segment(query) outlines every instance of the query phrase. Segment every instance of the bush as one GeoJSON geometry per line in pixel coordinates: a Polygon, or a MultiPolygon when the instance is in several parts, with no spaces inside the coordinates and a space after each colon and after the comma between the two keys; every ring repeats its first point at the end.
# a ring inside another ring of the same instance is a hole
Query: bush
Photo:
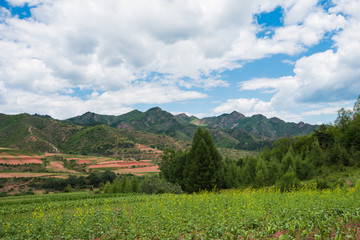
{"type": "Polygon", "coordinates": [[[7,192],[0,192],[0,197],[5,197],[9,194],[7,192]]]}
{"type": "Polygon", "coordinates": [[[172,193],[178,194],[182,193],[181,187],[179,185],[173,184],[170,183],[165,180],[160,178],[157,176],[153,176],[151,177],[145,177],[145,179],[141,182],[140,187],[140,192],[142,192],[148,194],[153,194],[172,193]]]}
{"type": "Polygon", "coordinates": [[[72,192],[73,188],[72,190],[71,184],[68,184],[64,189],[63,191],[66,192],[72,192]]]}

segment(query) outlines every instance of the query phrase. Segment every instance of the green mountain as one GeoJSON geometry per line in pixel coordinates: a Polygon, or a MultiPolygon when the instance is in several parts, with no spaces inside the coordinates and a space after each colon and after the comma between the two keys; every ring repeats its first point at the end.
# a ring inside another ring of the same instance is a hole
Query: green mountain
{"type": "Polygon", "coordinates": [[[192,139],[192,136],[196,129],[196,126],[183,121],[177,118],[173,115],[167,112],[162,110],[158,107],[153,108],[145,112],[141,112],[137,110],[132,111],[123,115],[117,116],[111,116],[101,115],[89,112],[84,114],[83,115],[68,119],[65,121],[74,124],[86,125],[105,124],[112,127],[120,129],[125,129],[148,132],[150,133],[161,134],[177,138],[178,139],[189,141],[192,139]]]}
{"type": "Polygon", "coordinates": [[[311,133],[317,126],[301,123],[287,123],[277,118],[268,119],[261,115],[255,115],[251,117],[247,117],[237,112],[201,119],[183,114],[175,115],[156,107],[144,112],[136,110],[119,116],[103,115],[88,112],[82,115],[62,121],[54,119],[47,115],[31,115],[27,114],[11,115],[0,114],[0,146],[20,148],[25,150],[47,152],[79,153],[116,155],[124,149],[137,144],[153,145],[160,149],[168,147],[184,147],[190,143],[197,126],[205,126],[212,134],[217,147],[247,150],[256,150],[272,143],[278,137],[302,135],[311,133]]]}
{"type": "Polygon", "coordinates": [[[225,114],[215,117],[210,117],[201,119],[200,123],[210,128],[229,129],[240,129],[244,130],[249,133],[259,136],[271,139],[276,139],[282,137],[301,135],[306,135],[311,133],[319,126],[315,125],[312,125],[301,122],[297,124],[295,123],[288,123],[278,118],[274,117],[269,119],[264,116],[260,114],[254,115],[250,117],[246,117],[242,114],[235,111],[230,114],[225,114]]]}
{"type": "Polygon", "coordinates": [[[91,154],[110,155],[117,156],[124,152],[138,151],[135,147],[136,144],[151,145],[162,150],[168,147],[178,148],[183,147],[188,143],[177,141],[168,136],[130,130],[122,129],[118,129],[102,124],[94,124],[94,126],[86,126],[76,125],[42,116],[25,114],[11,115],[0,114],[0,147],[9,147],[32,151],[59,153],[91,154]]]}
{"type": "Polygon", "coordinates": [[[10,147],[19,148],[32,151],[33,150],[44,152],[61,152],[58,148],[59,144],[67,140],[68,136],[78,131],[82,128],[81,126],[69,125],[57,120],[50,118],[46,118],[39,116],[33,116],[28,114],[10,115],[0,114],[0,146],[5,147],[10,147]]]}
{"type": "Polygon", "coordinates": [[[107,116],[88,112],[83,115],[68,119],[67,122],[75,124],[88,125],[104,124],[119,129],[127,129],[139,131],[166,135],[182,141],[190,141],[198,125],[199,126],[205,126],[213,134],[217,147],[234,148],[248,150],[254,150],[259,149],[266,145],[270,145],[272,141],[280,137],[302,135],[311,133],[317,126],[302,123],[287,123],[277,118],[268,119],[261,115],[255,115],[251,117],[246,117],[242,114],[235,111],[230,114],[225,114],[215,117],[211,117],[200,119],[196,117],[184,114],[174,115],[159,108],[155,107],[143,112],[135,110],[120,116],[107,116]]]}

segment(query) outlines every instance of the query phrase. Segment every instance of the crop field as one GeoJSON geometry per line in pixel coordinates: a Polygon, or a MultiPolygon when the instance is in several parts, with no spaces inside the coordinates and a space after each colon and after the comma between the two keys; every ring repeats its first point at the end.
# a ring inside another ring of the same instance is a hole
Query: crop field
{"type": "Polygon", "coordinates": [[[132,194],[134,195],[118,194],[108,195],[100,194],[96,195],[86,192],[63,194],[51,194],[15,197],[5,197],[0,199],[0,239],[7,239],[360,239],[360,185],[351,188],[320,191],[314,190],[314,186],[307,186],[300,190],[282,193],[273,188],[255,190],[251,189],[176,195],[172,194],[152,195],[132,194]]]}

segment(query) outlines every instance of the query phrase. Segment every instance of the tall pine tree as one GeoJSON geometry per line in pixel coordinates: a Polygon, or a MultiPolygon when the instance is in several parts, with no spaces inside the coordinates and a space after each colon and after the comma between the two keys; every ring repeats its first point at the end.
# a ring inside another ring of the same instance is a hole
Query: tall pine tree
{"type": "Polygon", "coordinates": [[[194,135],[193,140],[189,154],[186,161],[184,172],[184,190],[188,192],[196,192],[200,190],[210,190],[217,186],[221,185],[221,179],[222,158],[216,147],[212,137],[209,131],[205,129],[198,128],[194,135]]]}
{"type": "Polygon", "coordinates": [[[221,175],[223,168],[222,158],[216,147],[210,132],[206,129],[198,128],[194,135],[191,147],[189,151],[181,151],[167,150],[162,157],[162,161],[160,164],[161,176],[165,178],[168,181],[181,185],[182,189],[187,192],[197,192],[200,190],[212,190],[215,186],[222,187],[224,179],[221,175]]]}

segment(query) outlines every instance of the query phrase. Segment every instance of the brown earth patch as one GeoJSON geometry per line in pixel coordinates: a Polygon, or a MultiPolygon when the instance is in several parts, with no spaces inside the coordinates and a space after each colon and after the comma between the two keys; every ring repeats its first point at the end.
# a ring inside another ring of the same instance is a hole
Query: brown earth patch
{"type": "Polygon", "coordinates": [[[104,162],[89,166],[89,168],[123,168],[135,166],[142,166],[151,165],[151,163],[143,162],[128,162],[114,161],[110,161],[108,162],[104,162]]]}
{"type": "Polygon", "coordinates": [[[91,164],[95,162],[91,160],[78,159],[78,164],[91,164]]]}
{"type": "Polygon", "coordinates": [[[45,153],[44,156],[51,156],[58,155],[60,154],[50,153],[45,153]]]}
{"type": "Polygon", "coordinates": [[[67,176],[58,175],[51,173],[25,173],[21,172],[17,173],[11,172],[13,173],[0,173],[0,178],[21,178],[38,177],[50,177],[63,178],[67,178],[67,176]]]}
{"type": "Polygon", "coordinates": [[[155,149],[151,147],[144,145],[137,145],[136,147],[140,149],[141,151],[150,152],[150,151],[154,153],[160,154],[163,152],[157,149],[155,149]]]}
{"type": "Polygon", "coordinates": [[[33,157],[25,155],[16,155],[16,156],[8,154],[1,154],[0,157],[0,163],[3,164],[9,164],[13,165],[24,164],[29,164],[33,163],[38,164],[42,164],[42,161],[38,158],[33,157]]]}
{"type": "Polygon", "coordinates": [[[115,172],[120,173],[136,173],[134,174],[138,173],[153,172],[160,172],[159,168],[157,167],[159,166],[148,166],[150,167],[134,168],[120,169],[115,172]]]}
{"type": "Polygon", "coordinates": [[[70,170],[64,167],[62,162],[59,162],[53,161],[51,162],[50,163],[48,167],[47,165],[47,169],[55,172],[62,172],[73,173],[77,173],[76,171],[72,170],[70,170]]]}

